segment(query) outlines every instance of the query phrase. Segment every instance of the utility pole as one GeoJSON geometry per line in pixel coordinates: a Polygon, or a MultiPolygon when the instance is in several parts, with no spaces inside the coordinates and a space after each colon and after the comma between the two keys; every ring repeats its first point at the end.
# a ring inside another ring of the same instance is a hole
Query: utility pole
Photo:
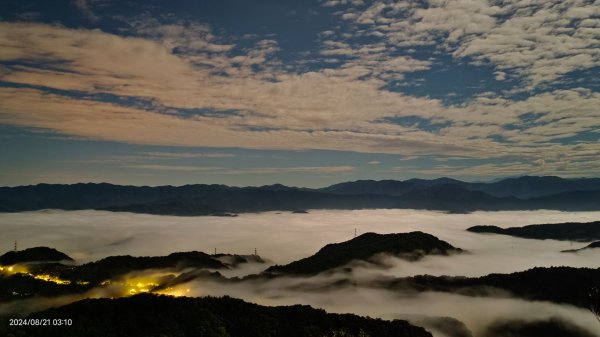
{"type": "Polygon", "coordinates": [[[217,248],[214,248],[214,255],[217,255],[217,248]]]}
{"type": "Polygon", "coordinates": [[[357,230],[355,226],[354,233],[354,238],[356,238],[357,234],[357,230]]]}
{"type": "Polygon", "coordinates": [[[17,242],[15,239],[14,244],[14,251],[16,252],[18,250],[17,247],[17,242]]]}

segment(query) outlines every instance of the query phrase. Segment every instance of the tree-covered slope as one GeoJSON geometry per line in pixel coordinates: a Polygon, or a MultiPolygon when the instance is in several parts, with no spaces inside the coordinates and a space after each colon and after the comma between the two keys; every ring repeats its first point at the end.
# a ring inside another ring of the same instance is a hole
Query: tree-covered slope
{"type": "Polygon", "coordinates": [[[354,260],[367,260],[378,254],[387,254],[410,259],[418,259],[428,254],[447,254],[461,251],[448,243],[439,239],[432,235],[421,232],[389,234],[366,233],[346,242],[327,245],[312,256],[281,266],[272,266],[265,272],[277,274],[298,274],[307,275],[316,274],[334,268],[343,266],[354,260]]]}
{"type": "Polygon", "coordinates": [[[412,289],[416,291],[438,291],[456,293],[475,296],[496,296],[499,290],[504,290],[510,295],[529,300],[548,301],[558,303],[565,303],[587,308],[590,304],[590,294],[592,290],[600,285],[600,269],[565,267],[555,267],[545,268],[537,267],[525,271],[506,274],[490,274],[485,276],[472,278],[464,277],[433,276],[429,275],[374,281],[372,286],[405,291],[412,289]]]}
{"type": "Polygon", "coordinates": [[[29,318],[61,319],[68,318],[72,320],[72,326],[14,327],[5,328],[7,336],[85,337],[202,337],[386,337],[431,337],[430,333],[421,328],[400,320],[389,321],[367,318],[349,314],[329,314],[324,311],[301,305],[278,307],[266,307],[227,297],[219,298],[192,298],[149,295],[145,294],[126,298],[112,299],[92,299],[84,300],[61,307],[33,314],[29,318]]]}
{"type": "Polygon", "coordinates": [[[38,262],[61,261],[73,261],[73,259],[67,255],[55,249],[46,247],[35,247],[17,251],[10,251],[0,256],[0,265],[11,265],[19,263],[38,262]]]}

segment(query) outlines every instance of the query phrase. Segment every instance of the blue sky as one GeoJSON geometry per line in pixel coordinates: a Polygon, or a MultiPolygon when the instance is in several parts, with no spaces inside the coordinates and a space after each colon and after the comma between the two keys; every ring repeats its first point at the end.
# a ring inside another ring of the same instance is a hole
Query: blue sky
{"type": "Polygon", "coordinates": [[[106,182],[140,185],[219,183],[244,186],[277,183],[300,186],[321,186],[355,179],[393,179],[449,177],[477,181],[517,175],[600,176],[600,81],[600,3],[588,0],[462,0],[374,1],[352,0],[281,1],[130,1],[96,0],[51,1],[3,0],[0,7],[0,186],[42,183],[106,182]]]}

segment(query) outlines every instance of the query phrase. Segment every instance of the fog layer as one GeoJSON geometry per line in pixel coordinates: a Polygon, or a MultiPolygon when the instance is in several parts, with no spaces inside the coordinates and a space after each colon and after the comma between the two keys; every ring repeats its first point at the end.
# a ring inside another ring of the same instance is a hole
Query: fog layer
{"type": "MultiPolygon", "coordinates": [[[[428,292],[418,294],[370,288],[368,280],[389,276],[401,277],[421,274],[478,276],[493,273],[508,273],[541,266],[599,267],[600,250],[593,249],[575,253],[560,253],[564,250],[583,247],[587,244],[547,240],[528,240],[499,235],[470,233],[464,229],[475,225],[520,226],[539,223],[586,222],[600,219],[600,212],[579,212],[571,213],[552,211],[508,212],[478,212],[470,214],[448,214],[439,212],[410,210],[361,210],[357,211],[312,211],[308,214],[277,213],[243,214],[236,217],[178,217],[90,211],[46,211],[8,214],[0,214],[0,248],[5,251],[12,249],[13,241],[17,239],[20,249],[37,246],[49,246],[66,253],[81,263],[99,259],[111,255],[166,255],[172,252],[198,250],[213,254],[215,247],[219,253],[251,254],[257,249],[258,254],[274,263],[283,264],[311,255],[328,243],[345,241],[364,232],[391,233],[421,231],[432,234],[469,253],[447,256],[429,256],[413,263],[392,257],[380,256],[387,268],[356,262],[352,271],[304,278],[283,277],[272,280],[259,280],[236,283],[225,283],[198,279],[178,286],[171,290],[187,296],[227,295],[266,305],[307,304],[334,312],[347,312],[389,319],[431,316],[453,317],[463,322],[474,336],[480,336],[495,323],[513,320],[530,321],[558,318],[597,335],[600,329],[594,317],[585,309],[543,302],[533,302],[512,298],[500,293],[493,297],[469,297],[455,294],[428,292]],[[329,287],[337,280],[352,280],[334,287],[329,287]]],[[[76,301],[76,295],[41,302],[27,300],[22,303],[0,304],[0,313],[12,310],[15,305],[38,308],[76,301]]],[[[223,272],[228,277],[260,272],[269,265],[249,264],[240,269],[223,272]]],[[[429,328],[436,337],[452,337],[432,324],[429,328]]],[[[85,295],[94,297],[103,296],[98,289],[85,295]]]]}
{"type": "Polygon", "coordinates": [[[457,247],[468,250],[470,254],[457,255],[450,258],[440,256],[428,257],[418,262],[393,261],[397,267],[387,271],[391,275],[406,276],[418,274],[475,276],[498,272],[502,273],[525,270],[537,266],[567,265],[577,267],[598,267],[598,253],[593,250],[583,251],[576,254],[559,252],[563,250],[582,247],[586,244],[551,240],[529,240],[500,235],[471,233],[464,230],[474,225],[519,226],[538,223],[554,223],[572,221],[583,222],[600,220],[600,212],[561,212],[555,211],[479,212],[468,214],[449,214],[431,211],[409,210],[312,211],[308,214],[275,213],[242,214],[237,217],[180,217],[92,211],[52,211],[0,214],[0,251],[12,250],[15,239],[21,249],[36,246],[49,246],[66,253],[81,263],[99,259],[111,255],[163,255],[178,251],[200,250],[209,253],[218,252],[242,254],[252,254],[256,248],[258,254],[278,264],[284,264],[313,254],[324,245],[352,239],[355,227],[358,234],[366,232],[389,233],[420,231],[432,234],[457,247]]]}

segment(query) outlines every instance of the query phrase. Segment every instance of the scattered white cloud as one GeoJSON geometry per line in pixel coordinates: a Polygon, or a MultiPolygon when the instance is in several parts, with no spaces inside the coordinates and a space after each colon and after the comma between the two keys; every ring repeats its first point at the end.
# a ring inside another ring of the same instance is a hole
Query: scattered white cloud
{"type": "Polygon", "coordinates": [[[306,173],[329,174],[349,174],[354,172],[356,168],[352,166],[317,166],[315,167],[268,167],[248,168],[232,170],[231,169],[224,172],[226,174],[265,174],[288,173],[306,173]]]}
{"type": "Polygon", "coordinates": [[[494,72],[495,79],[498,81],[504,81],[506,78],[506,73],[501,71],[498,71],[494,72]]]}
{"type": "Polygon", "coordinates": [[[351,4],[352,5],[359,6],[364,4],[364,0],[326,0],[322,2],[322,6],[327,7],[334,7],[338,6],[351,4]]]}
{"type": "MultiPolygon", "coordinates": [[[[420,59],[414,51],[420,45],[434,46],[458,59],[478,64],[490,64],[495,67],[494,78],[500,82],[521,75],[527,88],[555,83],[566,73],[599,65],[597,5],[578,0],[559,1],[532,1],[529,6],[510,0],[503,7],[481,0],[430,1],[427,8],[412,2],[388,3],[339,0],[322,2],[324,6],[336,6],[356,37],[372,37],[368,43],[357,43],[342,26],[319,33],[322,49],[318,55],[334,65],[309,71],[288,70],[277,57],[281,47],[275,37],[246,36],[241,38],[252,46],[242,48],[232,39],[215,34],[209,25],[180,21],[164,24],[146,15],[130,21],[130,33],[136,37],[126,37],[95,30],[71,29],[56,25],[0,22],[0,61],[26,60],[25,65],[0,65],[0,79],[5,82],[92,94],[106,93],[143,102],[131,105],[95,100],[93,95],[81,98],[48,93],[42,89],[0,87],[0,123],[23,127],[48,129],[71,136],[142,144],[270,149],[319,149],[400,154],[406,157],[431,154],[467,157],[498,157],[510,155],[528,159],[530,163],[544,161],[537,169],[555,172],[588,172],[599,145],[576,138],[583,132],[594,132],[600,128],[599,94],[587,88],[553,89],[518,100],[507,99],[499,94],[485,93],[456,105],[446,105],[436,99],[412,96],[386,89],[388,82],[402,80],[407,73],[431,69],[436,59],[420,59]],[[408,127],[394,123],[393,119],[417,115],[429,124],[448,124],[443,129],[431,131],[417,124],[408,127]],[[210,115],[178,114],[179,109],[212,110],[210,115]],[[533,122],[525,121],[526,114],[540,114],[533,122]],[[560,140],[574,138],[568,145],[560,140]]],[[[470,171],[494,173],[533,170],[526,163],[503,167],[489,166],[475,167],[470,171]]],[[[76,1],[80,8],[90,7],[88,1],[76,1]]]]}
{"type": "Polygon", "coordinates": [[[200,158],[231,158],[237,155],[230,153],[206,152],[208,153],[184,152],[145,152],[140,155],[145,158],[160,159],[177,159],[200,158]]]}
{"type": "Polygon", "coordinates": [[[375,1],[366,8],[347,6],[340,12],[341,16],[351,13],[356,25],[355,32],[362,34],[383,34],[382,39],[395,46],[406,46],[435,45],[459,59],[464,59],[475,64],[491,64],[501,71],[510,70],[524,77],[528,88],[550,84],[572,71],[600,66],[600,50],[597,45],[600,34],[596,21],[600,10],[600,4],[584,0],[519,1],[511,0],[500,3],[481,0],[458,0],[452,1],[430,0],[425,8],[416,1],[393,3],[385,1],[375,1]]]}
{"type": "Polygon", "coordinates": [[[347,174],[352,173],[357,169],[352,166],[328,166],[306,167],[255,167],[234,169],[221,167],[193,166],[191,165],[163,165],[141,164],[139,165],[126,165],[127,168],[141,169],[146,170],[169,171],[178,171],[195,172],[209,174],[266,174],[289,173],[305,173],[328,174],[347,174]]]}
{"type": "Polygon", "coordinates": [[[205,167],[199,166],[167,165],[159,165],[143,164],[138,165],[130,165],[124,166],[128,168],[148,170],[165,171],[179,171],[196,172],[200,172],[213,171],[224,170],[220,167],[205,167]]]}
{"type": "Polygon", "coordinates": [[[73,0],[72,2],[81,12],[87,19],[93,22],[100,20],[100,16],[99,16],[95,13],[93,9],[94,5],[100,2],[100,4],[103,0],[97,1],[99,0],[73,0]]]}

